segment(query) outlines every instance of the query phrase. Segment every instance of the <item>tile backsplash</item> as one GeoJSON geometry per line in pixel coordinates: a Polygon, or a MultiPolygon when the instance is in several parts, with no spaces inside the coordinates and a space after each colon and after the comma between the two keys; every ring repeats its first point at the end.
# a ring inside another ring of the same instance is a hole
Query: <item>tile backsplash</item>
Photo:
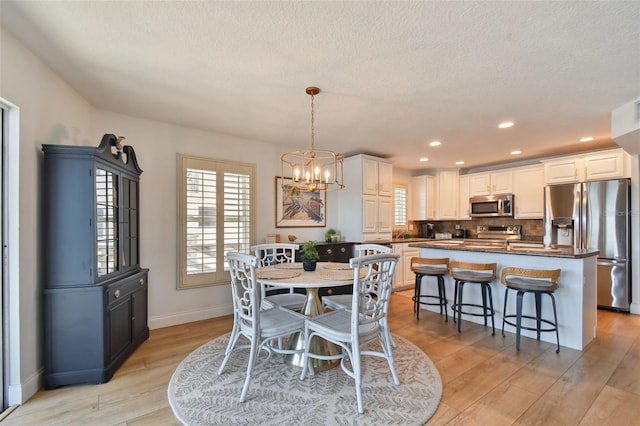
{"type": "MultiPolygon", "coordinates": [[[[435,232],[440,233],[445,232],[454,232],[457,224],[462,229],[469,229],[471,239],[477,237],[477,227],[480,225],[488,225],[493,226],[502,225],[506,226],[515,225],[521,226],[522,240],[542,241],[544,234],[543,219],[527,219],[491,218],[483,218],[483,219],[448,221],[423,221],[434,224],[435,232]]],[[[421,221],[409,222],[414,225],[412,231],[410,231],[411,236],[418,236],[421,221]]]]}

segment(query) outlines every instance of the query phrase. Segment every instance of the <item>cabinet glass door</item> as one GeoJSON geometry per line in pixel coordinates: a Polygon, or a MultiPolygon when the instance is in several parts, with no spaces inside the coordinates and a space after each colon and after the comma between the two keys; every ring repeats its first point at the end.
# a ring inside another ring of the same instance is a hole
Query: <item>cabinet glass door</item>
{"type": "Polygon", "coordinates": [[[98,168],[95,175],[96,197],[96,240],[97,248],[96,252],[97,270],[98,277],[117,271],[119,267],[118,258],[118,189],[118,176],[110,172],[98,168]]]}
{"type": "Polygon", "coordinates": [[[138,182],[123,177],[123,203],[122,208],[123,212],[122,233],[123,242],[122,267],[125,268],[139,264],[138,255],[138,189],[138,182]]]}

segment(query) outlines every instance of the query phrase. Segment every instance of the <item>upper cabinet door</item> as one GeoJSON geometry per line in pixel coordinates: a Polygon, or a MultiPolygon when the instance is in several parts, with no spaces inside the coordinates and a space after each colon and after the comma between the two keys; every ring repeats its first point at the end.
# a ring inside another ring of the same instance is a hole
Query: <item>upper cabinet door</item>
{"type": "Polygon", "coordinates": [[[490,175],[487,173],[483,173],[481,174],[475,174],[469,175],[469,192],[470,196],[491,195],[491,184],[490,175]]]}
{"type": "Polygon", "coordinates": [[[585,172],[585,180],[599,180],[625,177],[625,171],[622,151],[617,151],[600,154],[587,155],[584,160],[585,172]]]}
{"type": "Polygon", "coordinates": [[[544,163],[544,168],[545,184],[553,184],[579,182],[583,180],[582,172],[583,170],[583,160],[580,158],[566,158],[558,160],[550,161],[544,163]]]}
{"type": "Polygon", "coordinates": [[[391,197],[393,194],[393,192],[392,163],[381,162],[378,163],[378,195],[391,197]]]}
{"type": "Polygon", "coordinates": [[[362,192],[363,194],[376,195],[378,194],[378,175],[379,165],[378,161],[366,158],[362,158],[362,167],[363,177],[362,192]]]}
{"type": "Polygon", "coordinates": [[[515,219],[542,219],[544,214],[544,171],[542,166],[536,166],[519,169],[514,172],[515,219]]]}

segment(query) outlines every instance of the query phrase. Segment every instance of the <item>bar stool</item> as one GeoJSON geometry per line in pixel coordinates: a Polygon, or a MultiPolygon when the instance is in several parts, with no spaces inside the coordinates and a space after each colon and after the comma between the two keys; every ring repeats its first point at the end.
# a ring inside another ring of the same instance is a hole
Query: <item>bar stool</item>
{"type": "Polygon", "coordinates": [[[442,315],[444,310],[445,322],[448,322],[447,303],[446,292],[444,284],[444,276],[447,272],[449,262],[449,258],[433,258],[411,257],[411,269],[415,274],[415,287],[413,300],[414,302],[414,312],[416,312],[416,318],[419,320],[420,305],[433,305],[440,306],[440,314],[442,315]],[[421,283],[423,277],[437,277],[438,295],[425,294],[421,294],[421,283]],[[430,300],[434,299],[438,301],[432,302],[423,301],[422,299],[430,300]]]}
{"type": "Polygon", "coordinates": [[[451,307],[454,314],[454,323],[457,315],[457,320],[458,332],[461,332],[461,314],[476,316],[480,316],[484,317],[484,325],[487,326],[487,317],[491,317],[492,329],[492,336],[495,335],[495,331],[494,316],[495,314],[490,283],[496,278],[496,263],[477,263],[457,261],[451,261],[449,264],[449,274],[455,280],[454,295],[454,301],[451,307]],[[463,303],[463,291],[465,283],[479,284],[481,287],[482,305],[473,303],[463,303]],[[469,310],[475,308],[479,308],[483,311],[480,313],[469,310]]]}
{"type": "Polygon", "coordinates": [[[560,269],[550,270],[542,270],[528,269],[513,267],[505,267],[502,271],[501,281],[505,286],[505,292],[503,316],[502,334],[505,338],[504,327],[505,322],[510,325],[516,327],[516,347],[519,352],[520,346],[521,329],[531,330],[537,332],[537,340],[540,340],[540,336],[541,332],[555,332],[557,340],[557,348],[556,353],[559,353],[560,349],[556,305],[553,293],[559,287],[558,280],[561,271],[560,269]],[[522,314],[523,297],[525,293],[532,293],[535,298],[535,316],[527,315],[522,314]],[[551,299],[553,307],[554,320],[552,321],[542,318],[542,294],[547,294],[551,299]],[[516,314],[506,314],[507,300],[509,290],[517,290],[516,314]],[[536,324],[535,328],[522,325],[522,318],[530,320],[535,320],[536,324]],[[543,323],[549,325],[551,328],[542,328],[543,323]],[[516,318],[515,324],[511,319],[516,318]]]}

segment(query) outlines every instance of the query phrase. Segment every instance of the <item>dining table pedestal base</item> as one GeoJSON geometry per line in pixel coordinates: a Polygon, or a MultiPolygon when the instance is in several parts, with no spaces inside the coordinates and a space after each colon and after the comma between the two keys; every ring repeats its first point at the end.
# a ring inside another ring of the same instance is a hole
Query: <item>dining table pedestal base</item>
{"type": "MultiPolygon", "coordinates": [[[[319,298],[317,288],[307,288],[306,299],[300,313],[308,317],[312,317],[324,314],[321,302],[319,298]]],[[[316,336],[312,339],[311,344],[310,352],[316,354],[326,356],[339,356],[340,352],[337,346],[331,342],[316,336]]],[[[326,360],[322,359],[310,358],[314,372],[318,372],[328,370],[335,367],[340,363],[340,359],[332,359],[326,360]]],[[[306,337],[303,333],[298,332],[293,334],[289,342],[289,349],[294,349],[299,350],[304,349],[306,337]]],[[[285,364],[295,367],[302,368],[303,354],[299,353],[285,355],[285,364]]]]}

